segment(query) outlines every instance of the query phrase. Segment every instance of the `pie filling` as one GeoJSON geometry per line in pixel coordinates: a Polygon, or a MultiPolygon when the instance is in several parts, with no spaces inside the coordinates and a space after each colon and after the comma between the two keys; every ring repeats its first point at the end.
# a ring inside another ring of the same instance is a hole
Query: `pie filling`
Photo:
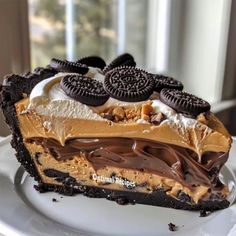
{"type": "Polygon", "coordinates": [[[174,145],[142,139],[122,138],[80,138],[68,140],[63,146],[55,139],[35,137],[36,138],[26,139],[25,143],[31,154],[33,156],[39,172],[45,182],[51,184],[60,184],[62,176],[72,177],[78,183],[89,186],[95,186],[117,190],[137,191],[151,193],[159,188],[164,188],[168,194],[177,199],[180,192],[184,193],[191,197],[192,201],[196,203],[200,200],[207,200],[217,195],[224,198],[228,195],[228,190],[219,180],[218,175],[221,168],[227,160],[229,153],[217,152],[205,152],[201,158],[201,164],[198,160],[198,155],[189,149],[174,145]]]}

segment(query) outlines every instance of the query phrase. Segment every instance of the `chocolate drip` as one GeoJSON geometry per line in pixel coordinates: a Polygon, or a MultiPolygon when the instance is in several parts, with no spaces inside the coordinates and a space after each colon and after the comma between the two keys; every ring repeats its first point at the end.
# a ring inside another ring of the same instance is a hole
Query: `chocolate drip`
{"type": "Polygon", "coordinates": [[[33,140],[38,144],[43,146],[46,151],[53,155],[58,160],[64,160],[71,159],[76,155],[83,155],[91,163],[95,170],[110,166],[156,174],[173,179],[191,188],[195,186],[202,185],[208,186],[213,189],[221,186],[218,178],[218,174],[221,168],[228,158],[228,153],[218,152],[207,152],[202,155],[201,159],[201,163],[199,163],[196,153],[186,148],[174,145],[141,139],[119,138],[97,138],[75,139],[67,141],[65,146],[61,146],[56,140],[50,139],[34,138],[33,140]]]}

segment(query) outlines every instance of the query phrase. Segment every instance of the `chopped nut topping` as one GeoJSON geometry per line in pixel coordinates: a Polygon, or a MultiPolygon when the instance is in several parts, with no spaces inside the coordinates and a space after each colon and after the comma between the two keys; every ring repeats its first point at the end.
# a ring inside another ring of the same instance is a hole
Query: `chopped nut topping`
{"type": "Polygon", "coordinates": [[[127,119],[132,119],[138,116],[138,112],[134,110],[129,108],[130,109],[126,109],[125,112],[125,114],[127,119]]]}
{"type": "Polygon", "coordinates": [[[143,105],[142,106],[142,112],[141,110],[142,115],[147,115],[148,116],[152,113],[153,109],[151,105],[149,104],[145,104],[143,105]]]}
{"type": "Polygon", "coordinates": [[[112,114],[114,107],[110,107],[106,109],[103,111],[103,113],[108,114],[112,114]]]}
{"type": "Polygon", "coordinates": [[[208,121],[206,117],[203,113],[199,114],[197,117],[197,121],[203,124],[207,125],[208,123],[208,121]]]}
{"type": "Polygon", "coordinates": [[[148,115],[144,114],[142,114],[141,118],[144,120],[149,122],[150,121],[150,117],[148,115]]]}
{"type": "Polygon", "coordinates": [[[114,116],[116,121],[119,121],[124,119],[125,115],[124,109],[121,107],[118,107],[114,108],[112,113],[114,116]]]}
{"type": "MultiPolygon", "coordinates": [[[[118,107],[111,107],[104,110],[100,115],[104,118],[114,122],[134,122],[141,118],[141,106],[135,107],[122,107],[116,106],[118,107]]],[[[148,119],[149,121],[149,118],[148,119]]]]}
{"type": "Polygon", "coordinates": [[[162,121],[166,119],[165,115],[164,114],[160,112],[161,113],[156,114],[152,116],[151,117],[151,123],[155,125],[159,125],[162,121]]]}

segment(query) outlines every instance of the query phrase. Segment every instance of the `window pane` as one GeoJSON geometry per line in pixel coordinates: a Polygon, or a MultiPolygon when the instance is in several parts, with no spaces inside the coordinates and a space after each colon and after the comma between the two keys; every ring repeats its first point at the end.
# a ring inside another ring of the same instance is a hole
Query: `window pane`
{"type": "Polygon", "coordinates": [[[125,5],[121,10],[119,0],[54,0],[29,0],[29,14],[31,38],[31,45],[32,67],[46,65],[52,57],[63,58],[68,58],[68,44],[72,44],[73,52],[74,58],[90,55],[99,55],[105,59],[110,60],[116,56],[119,47],[120,29],[122,30],[125,42],[124,51],[126,50],[134,55],[138,63],[143,66],[146,61],[145,47],[146,33],[146,7],[148,0],[141,1],[127,0],[124,1],[125,5]],[[67,8],[69,3],[73,4],[72,10],[68,13],[67,8]],[[73,21],[71,25],[72,29],[68,30],[68,21],[72,19],[73,21]],[[73,34],[68,41],[68,34],[73,34]],[[123,16],[125,21],[122,22],[123,16]]]}
{"type": "Polygon", "coordinates": [[[142,66],[146,66],[147,62],[146,61],[146,48],[147,30],[148,0],[136,1],[138,0],[128,0],[126,4],[126,16],[127,14],[126,21],[126,50],[130,52],[131,54],[135,56],[135,59],[138,65],[142,66]]]}
{"type": "Polygon", "coordinates": [[[66,57],[65,46],[65,0],[49,0],[51,1],[43,0],[30,0],[29,3],[30,30],[31,36],[31,60],[32,68],[39,66],[43,66],[47,65],[52,57],[64,58],[66,57]]]}

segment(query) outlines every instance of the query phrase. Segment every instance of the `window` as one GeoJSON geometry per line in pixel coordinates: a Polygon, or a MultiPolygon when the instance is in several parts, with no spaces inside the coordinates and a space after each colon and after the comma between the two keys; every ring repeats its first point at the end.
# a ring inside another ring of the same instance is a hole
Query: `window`
{"type": "Polygon", "coordinates": [[[230,13],[230,0],[204,1],[182,1],[160,0],[145,0],[139,1],[131,0],[29,0],[29,16],[30,22],[32,67],[46,65],[52,57],[65,58],[71,60],[88,55],[99,55],[108,61],[123,52],[127,51],[134,55],[138,65],[156,72],[170,75],[184,83],[186,90],[204,98],[213,103],[221,101],[229,23],[230,13]]]}
{"type": "MultiPolygon", "coordinates": [[[[235,40],[236,36],[236,2],[231,0],[205,0],[191,1],[181,0],[175,1],[169,0],[51,0],[1,0],[0,5],[0,33],[5,37],[0,37],[0,76],[9,73],[21,73],[31,68],[47,65],[52,57],[65,58],[71,60],[88,55],[96,54],[101,56],[108,61],[120,53],[127,51],[134,55],[138,65],[154,72],[167,74],[183,82],[187,91],[195,94],[207,100],[213,105],[212,110],[216,112],[234,106],[236,102],[235,76],[236,54],[235,40]],[[29,41],[28,30],[31,36],[29,41]],[[29,22],[27,18],[29,14],[29,22]]],[[[226,115],[228,121],[224,122],[231,124],[231,115],[226,115]]]]}
{"type": "Polygon", "coordinates": [[[145,57],[146,48],[147,12],[147,0],[140,1],[130,0],[88,0],[84,1],[76,0],[29,0],[29,14],[31,42],[32,68],[39,65],[43,66],[47,64],[52,57],[65,58],[69,60],[74,60],[77,58],[89,55],[99,55],[108,60],[114,58],[116,54],[119,54],[127,50],[134,55],[139,65],[146,65],[146,55],[145,57]]]}

